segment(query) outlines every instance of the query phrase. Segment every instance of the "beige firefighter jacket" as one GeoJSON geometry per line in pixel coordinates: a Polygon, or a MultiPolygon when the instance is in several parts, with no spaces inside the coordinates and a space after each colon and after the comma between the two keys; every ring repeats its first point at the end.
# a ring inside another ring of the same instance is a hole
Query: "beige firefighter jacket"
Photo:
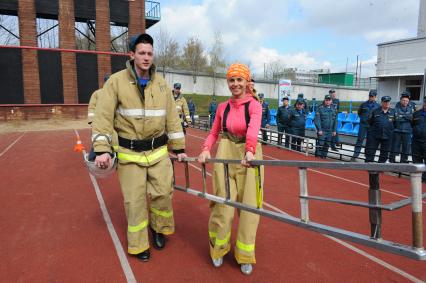
{"type": "Polygon", "coordinates": [[[184,98],[182,94],[180,94],[175,100],[176,105],[176,109],[181,120],[183,122],[191,123],[191,119],[190,115],[189,110],[186,99],[184,98]]]}
{"type": "MultiPolygon", "coordinates": [[[[155,138],[167,134],[169,139],[168,143],[174,151],[183,151],[185,147],[185,141],[180,120],[176,110],[175,102],[170,89],[163,78],[155,73],[155,65],[151,67],[150,74],[151,78],[144,90],[143,97],[133,66],[133,59],[126,62],[126,69],[112,75],[103,87],[103,93],[99,98],[96,108],[92,131],[92,139],[95,152],[112,152],[110,138],[115,130],[119,136],[127,139],[144,140],[155,138]]],[[[152,150],[138,152],[118,146],[116,150],[119,162],[132,162],[144,165],[154,164],[168,156],[167,147],[165,146],[152,150]]]]}
{"type": "Polygon", "coordinates": [[[88,122],[90,125],[93,121],[95,115],[95,111],[98,98],[99,95],[101,95],[102,89],[98,89],[91,95],[90,100],[88,106],[88,122]]]}

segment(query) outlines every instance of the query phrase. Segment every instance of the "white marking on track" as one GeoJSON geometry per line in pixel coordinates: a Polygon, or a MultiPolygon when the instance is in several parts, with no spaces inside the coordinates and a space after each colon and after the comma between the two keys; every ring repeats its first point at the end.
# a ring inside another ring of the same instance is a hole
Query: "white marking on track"
{"type": "MultiPolygon", "coordinates": [[[[89,173],[90,178],[94,188],[100,207],[104,220],[107,226],[108,231],[112,240],[123,271],[128,282],[137,282],[122,246],[115,229],[109,214],[104,200],[98,184],[95,177],[89,173]]],[[[75,131],[77,139],[80,140],[79,134],[76,129],[75,131]]],[[[85,151],[83,151],[83,156],[84,158],[85,151]]]]}
{"type": "Polygon", "coordinates": [[[4,150],[2,150],[4,151],[0,153],[0,157],[1,157],[15,145],[26,133],[25,131],[22,135],[21,135],[13,142],[4,150]]]}

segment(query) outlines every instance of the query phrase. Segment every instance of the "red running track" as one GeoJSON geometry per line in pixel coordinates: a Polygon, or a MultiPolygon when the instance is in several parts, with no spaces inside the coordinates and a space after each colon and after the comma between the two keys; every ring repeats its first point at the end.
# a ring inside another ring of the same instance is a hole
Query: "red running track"
{"type": "MultiPolygon", "coordinates": [[[[49,281],[72,282],[126,282],[126,275],[123,269],[103,217],[93,184],[83,163],[81,154],[72,151],[76,139],[74,130],[0,134],[0,255],[0,282],[44,282],[49,281]]],[[[426,262],[420,262],[349,243],[345,246],[325,236],[263,217],[259,226],[256,247],[257,262],[252,275],[248,277],[241,274],[231,252],[225,259],[224,265],[217,269],[212,266],[208,252],[207,225],[209,214],[208,201],[177,191],[174,195],[174,212],[176,224],[176,233],[170,237],[165,250],[161,251],[152,250],[152,259],[147,263],[142,263],[130,256],[124,256],[130,267],[130,273],[139,282],[183,282],[226,282],[240,280],[252,282],[367,282],[420,282],[426,280],[426,262]]],[[[308,174],[309,194],[366,201],[368,197],[368,174],[363,172],[320,170],[310,170],[308,174]]],[[[267,167],[265,175],[265,202],[287,213],[299,217],[299,185],[297,170],[277,167],[267,167]]],[[[365,234],[369,234],[368,209],[310,201],[310,218],[314,221],[365,234]]],[[[118,236],[118,248],[126,250],[126,224],[119,184],[115,175],[98,182],[112,224],[118,236]]],[[[385,239],[409,244],[411,240],[411,215],[410,206],[394,212],[384,212],[383,235],[385,239]]],[[[382,198],[384,202],[394,201],[410,194],[409,181],[381,174],[382,198]]],[[[266,159],[316,160],[313,158],[267,146],[263,150],[266,159]]],[[[197,156],[207,132],[190,129],[187,136],[188,156],[197,156]]],[[[190,167],[191,187],[201,189],[201,174],[196,168],[199,164],[190,167]]],[[[184,184],[183,167],[176,165],[178,184],[184,184]]],[[[89,144],[89,130],[79,130],[85,145],[89,144]]]]}

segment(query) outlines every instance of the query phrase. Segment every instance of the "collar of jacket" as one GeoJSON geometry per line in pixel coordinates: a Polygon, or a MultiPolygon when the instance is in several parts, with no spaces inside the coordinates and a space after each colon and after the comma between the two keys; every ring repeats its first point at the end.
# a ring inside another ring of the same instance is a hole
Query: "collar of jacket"
{"type": "MultiPolygon", "coordinates": [[[[130,76],[135,84],[138,84],[137,75],[135,71],[134,65],[134,61],[135,60],[131,59],[126,62],[126,69],[127,69],[130,76]]],[[[149,70],[150,81],[152,81],[154,78],[156,70],[156,67],[153,63],[149,70]]]]}

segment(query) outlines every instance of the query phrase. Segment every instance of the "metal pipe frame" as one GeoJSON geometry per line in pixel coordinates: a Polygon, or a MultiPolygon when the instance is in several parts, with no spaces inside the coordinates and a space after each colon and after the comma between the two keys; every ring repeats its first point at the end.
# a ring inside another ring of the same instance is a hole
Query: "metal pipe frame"
{"type": "MultiPolygon", "coordinates": [[[[229,164],[240,164],[240,160],[210,159],[206,162],[215,163],[222,163],[224,166],[226,194],[225,198],[206,193],[206,180],[207,174],[205,164],[202,165],[202,171],[203,185],[202,192],[189,188],[189,177],[188,162],[195,162],[197,158],[184,158],[186,181],[185,187],[174,184],[174,189],[212,201],[271,218],[285,223],[345,240],[371,247],[387,252],[418,260],[426,260],[426,252],[423,246],[423,232],[422,199],[426,194],[422,194],[422,185],[421,180],[422,172],[426,171],[425,165],[417,164],[377,164],[373,163],[363,164],[350,164],[343,162],[322,163],[307,161],[283,161],[259,160],[250,162],[252,166],[270,165],[275,166],[298,167],[299,171],[300,189],[301,219],[289,215],[251,206],[231,200],[231,196],[229,180],[229,164]],[[308,196],[307,173],[308,168],[313,168],[368,171],[370,177],[369,204],[359,202],[308,196]],[[369,207],[369,216],[371,227],[371,232],[369,236],[338,228],[314,222],[309,221],[309,208],[308,203],[309,199],[325,200],[345,204],[369,207]],[[382,209],[393,207],[399,208],[412,202],[412,246],[385,240],[381,238],[382,209]],[[386,206],[381,204],[379,181],[379,172],[410,172],[412,197],[386,206]]],[[[173,166],[177,158],[172,157],[173,166]]]]}

